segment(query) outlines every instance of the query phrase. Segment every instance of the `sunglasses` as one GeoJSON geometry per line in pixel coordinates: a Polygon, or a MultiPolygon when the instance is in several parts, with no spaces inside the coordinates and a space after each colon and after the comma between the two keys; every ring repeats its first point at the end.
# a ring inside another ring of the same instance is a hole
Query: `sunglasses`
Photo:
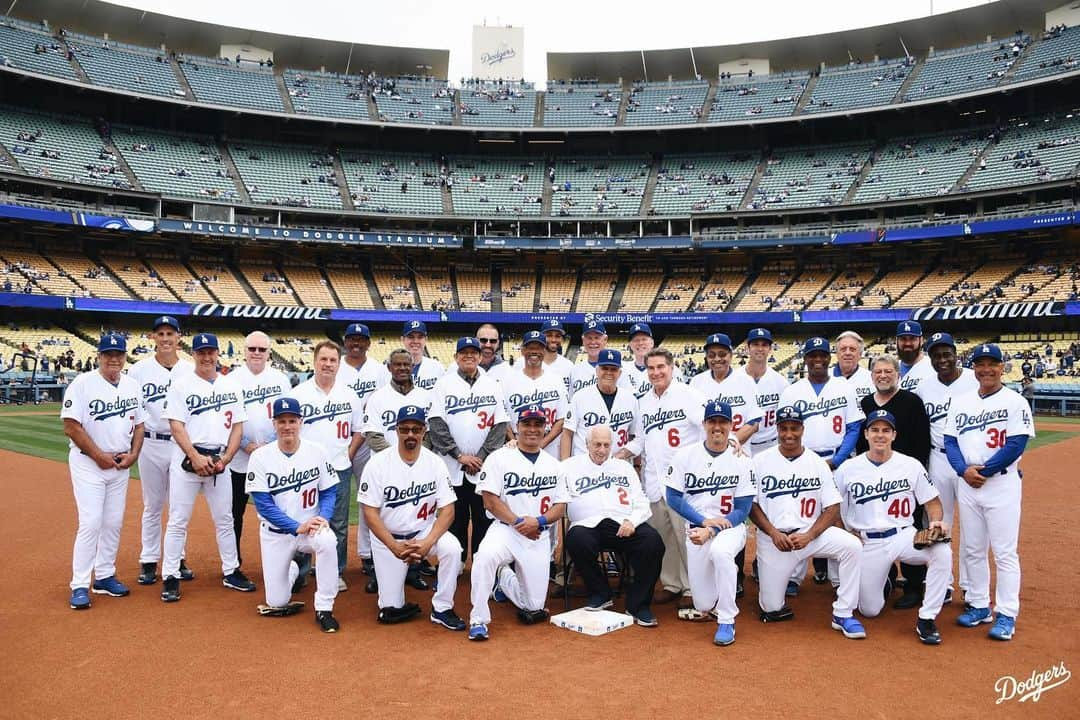
{"type": "Polygon", "coordinates": [[[498,339],[493,339],[479,338],[478,340],[480,344],[496,344],[500,343],[498,339]]]}
{"type": "Polygon", "coordinates": [[[400,426],[396,429],[396,433],[400,435],[420,435],[423,433],[425,428],[420,426],[400,426]]]}
{"type": "Polygon", "coordinates": [[[249,346],[245,349],[250,352],[268,352],[269,348],[267,347],[257,347],[249,346]]]}

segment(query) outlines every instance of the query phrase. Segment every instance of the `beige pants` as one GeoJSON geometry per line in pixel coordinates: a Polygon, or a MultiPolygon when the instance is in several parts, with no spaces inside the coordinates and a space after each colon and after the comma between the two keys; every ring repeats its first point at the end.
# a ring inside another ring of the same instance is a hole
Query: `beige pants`
{"type": "Polygon", "coordinates": [[[661,570],[660,579],[663,588],[675,593],[689,594],[690,588],[687,571],[686,526],[685,520],[662,499],[651,504],[652,515],[649,522],[659,534],[663,541],[665,549],[661,570]]]}

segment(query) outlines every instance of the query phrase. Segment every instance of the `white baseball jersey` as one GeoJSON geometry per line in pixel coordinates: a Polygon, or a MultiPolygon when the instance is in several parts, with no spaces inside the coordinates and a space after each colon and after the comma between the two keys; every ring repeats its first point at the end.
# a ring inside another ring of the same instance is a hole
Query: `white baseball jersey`
{"type": "Polygon", "coordinates": [[[418,365],[414,365],[412,373],[414,384],[426,390],[431,390],[439,379],[446,373],[446,370],[440,362],[430,357],[423,357],[418,365]]]}
{"type": "MultiPolygon", "coordinates": [[[[563,380],[553,372],[545,371],[535,380],[520,372],[515,371],[506,374],[501,384],[505,399],[507,414],[516,435],[517,429],[517,417],[521,410],[532,405],[539,406],[546,416],[545,433],[549,432],[554,424],[565,417],[568,409],[567,394],[563,380]]],[[[558,460],[559,454],[559,440],[557,439],[543,449],[558,460]]]]}
{"type": "Polygon", "coordinates": [[[878,532],[912,525],[916,504],[923,504],[939,496],[929,479],[926,471],[916,459],[894,451],[889,460],[880,465],[870,462],[867,452],[845,462],[834,474],[835,483],[842,499],[842,513],[846,526],[854,531],[878,532]]]}
{"type": "Polygon", "coordinates": [[[192,374],[174,378],[167,393],[163,417],[169,420],[177,420],[183,422],[191,443],[197,446],[226,447],[233,424],[245,422],[247,417],[244,407],[242,391],[238,384],[228,376],[218,374],[211,383],[192,372],[192,374]]]}
{"type": "Polygon", "coordinates": [[[756,493],[752,468],[750,459],[736,454],[730,449],[715,455],[706,448],[703,441],[681,448],[673,456],[667,470],[665,481],[666,486],[683,493],[686,501],[705,518],[725,516],[734,509],[734,500],[738,497],[753,497],[756,493]]]}
{"type": "Polygon", "coordinates": [[[864,397],[875,392],[875,388],[871,371],[860,365],[856,369],[850,377],[844,377],[838,365],[832,367],[831,373],[833,377],[844,379],[850,384],[855,394],[856,403],[860,403],[864,397]]]}
{"type": "Polygon", "coordinates": [[[141,389],[146,417],[144,428],[148,431],[167,434],[171,432],[168,420],[163,415],[166,395],[173,380],[184,375],[193,374],[194,364],[190,361],[181,358],[170,370],[160,364],[155,355],[137,361],[127,372],[127,376],[135,380],[141,389]]]}
{"type": "MultiPolygon", "coordinates": [[[[272,406],[275,399],[283,395],[288,395],[292,385],[285,374],[275,368],[267,367],[257,376],[245,365],[230,373],[229,377],[240,385],[247,418],[243,431],[244,439],[265,445],[276,437],[272,419],[272,406]]],[[[243,449],[243,443],[228,467],[232,471],[243,473],[247,471],[249,455],[243,449]]]]}
{"type": "Polygon", "coordinates": [[[301,437],[315,441],[325,449],[334,468],[339,471],[351,468],[351,460],[348,456],[348,449],[354,433],[361,431],[364,416],[356,393],[350,387],[336,382],[329,393],[323,391],[312,377],[292,390],[290,394],[300,405],[303,418],[301,437]]]}
{"type": "Polygon", "coordinates": [[[681,447],[697,444],[703,441],[704,406],[709,399],[691,385],[672,382],[661,397],[657,395],[654,387],[639,401],[639,437],[635,439],[632,449],[637,455],[644,451],[643,483],[646,495],[651,502],[657,502],[663,494],[664,474],[674,453],[681,447]]]}
{"type": "Polygon", "coordinates": [[[762,420],[756,433],[752,436],[751,446],[762,446],[774,444],[777,438],[776,423],[776,414],[779,407],[780,394],[789,386],[788,380],[768,366],[760,379],[753,378],[747,370],[746,365],[739,369],[754,385],[756,389],[756,401],[762,413],[762,420]]]}
{"type": "MultiPolygon", "coordinates": [[[[134,428],[145,422],[146,416],[143,409],[143,399],[139,385],[131,378],[121,375],[115,385],[104,378],[98,369],[78,375],[66,389],[60,415],[66,419],[72,419],[80,423],[90,438],[99,449],[110,454],[127,452],[131,449],[134,428]]],[[[69,442],[69,447],[76,448],[74,442],[69,442]]]]}
{"type": "Polygon", "coordinates": [[[357,395],[361,403],[361,409],[365,408],[370,395],[390,382],[391,376],[385,365],[369,357],[360,368],[355,368],[343,359],[338,369],[337,381],[350,387],[357,395]]]}
{"type": "MultiPolygon", "coordinates": [[[[571,400],[579,392],[598,383],[598,379],[596,373],[597,365],[587,360],[575,364],[569,376],[569,396],[571,400]]],[[[633,391],[635,390],[626,374],[621,372],[617,383],[618,387],[633,391]]]]}
{"type": "Polygon", "coordinates": [[[320,494],[339,483],[338,474],[330,463],[326,450],[315,441],[301,439],[298,449],[290,455],[283,453],[276,442],[258,448],[250,455],[245,486],[246,493],[261,492],[268,493],[276,506],[288,517],[300,524],[317,515],[320,494]]]}
{"type": "Polygon", "coordinates": [[[902,376],[900,380],[900,388],[912,392],[916,392],[919,385],[922,381],[936,376],[928,355],[923,353],[921,359],[908,369],[906,373],[903,373],[903,365],[901,365],[902,376]]]}
{"type": "Polygon", "coordinates": [[[586,454],[573,456],[562,462],[561,473],[569,495],[567,511],[571,527],[580,526],[595,528],[603,519],[610,519],[618,523],[628,519],[635,527],[651,517],[651,509],[635,470],[629,462],[609,457],[606,461],[598,465],[586,454]]]}
{"type": "Polygon", "coordinates": [[[569,400],[570,380],[570,376],[574,368],[574,364],[562,355],[558,355],[549,363],[545,360],[545,367],[548,372],[553,372],[558,376],[562,378],[567,389],[569,400]]]}
{"type": "Polygon", "coordinates": [[[390,383],[373,392],[368,398],[365,409],[362,428],[364,433],[381,433],[389,445],[389,449],[396,449],[398,445],[396,431],[398,411],[405,405],[413,405],[428,410],[430,406],[430,392],[414,385],[408,393],[402,394],[390,383]]]}
{"type": "MultiPolygon", "coordinates": [[[[1003,387],[987,397],[980,397],[978,390],[954,396],[947,417],[943,435],[956,438],[965,461],[972,465],[982,465],[1004,446],[1008,438],[1024,435],[1034,437],[1035,433],[1029,405],[1019,394],[1007,387],[1003,387]]],[[[1020,457],[1005,469],[1006,476],[1019,478],[1018,469],[1020,457]]]]}
{"type": "MultiPolygon", "coordinates": [[[[470,387],[455,368],[438,380],[431,393],[431,407],[428,418],[443,418],[458,448],[462,454],[477,455],[490,431],[495,425],[508,421],[502,389],[497,381],[481,374],[470,387]]],[[[460,484],[462,473],[460,463],[447,454],[443,458],[453,483],[460,484]]]]}
{"type": "Polygon", "coordinates": [[[746,424],[756,422],[760,424],[763,417],[763,413],[757,402],[758,386],[744,373],[737,372],[732,367],[727,375],[721,382],[712,377],[712,371],[707,369],[693,377],[689,385],[699,392],[707,400],[716,400],[728,403],[731,407],[733,415],[732,422],[732,431],[737,431],[746,424]]]}
{"type": "Polygon", "coordinates": [[[936,374],[921,381],[915,391],[923,402],[930,421],[931,445],[936,450],[941,450],[944,446],[944,433],[947,419],[953,398],[969,392],[977,391],[979,384],[972,371],[966,368],[961,368],[960,376],[948,385],[942,383],[936,374]]]}
{"type": "Polygon", "coordinates": [[[779,448],[773,447],[754,457],[752,465],[757,486],[757,495],[755,501],[769,520],[777,529],[787,532],[794,530],[805,531],[816,522],[823,509],[842,502],[833,478],[833,473],[823,459],[811,451],[804,451],[798,458],[790,459],[781,454],[779,448]]]}
{"type": "Polygon", "coordinates": [[[493,379],[499,382],[504,382],[507,376],[511,374],[515,374],[520,372],[520,367],[516,368],[506,361],[502,361],[493,365],[486,369],[481,366],[479,369],[493,379]]]}
{"type": "Polygon", "coordinates": [[[865,415],[855,398],[851,385],[845,379],[830,376],[818,394],[808,379],[804,378],[789,386],[781,394],[779,407],[794,406],[804,417],[804,446],[812,451],[822,453],[833,453],[841,445],[848,425],[865,419],[865,415]]]}
{"type": "MultiPolygon", "coordinates": [[[[568,502],[568,494],[561,473],[561,463],[543,451],[539,453],[534,463],[517,448],[502,448],[486,457],[477,482],[476,493],[487,492],[500,498],[515,515],[523,517],[536,517],[548,511],[552,505],[568,502]]],[[[541,533],[541,539],[551,537],[546,533],[541,533]]]]}
{"type": "Polygon", "coordinates": [[[586,440],[588,429],[595,425],[607,425],[612,431],[612,452],[625,446],[630,442],[631,437],[639,432],[638,415],[638,404],[631,390],[617,386],[610,411],[598,387],[594,385],[572,397],[563,428],[573,432],[572,455],[587,453],[586,440]]]}
{"type": "Polygon", "coordinates": [[[437,509],[453,505],[456,497],[452,488],[446,466],[439,457],[426,448],[421,447],[417,461],[410,465],[402,460],[399,452],[395,447],[373,455],[365,467],[360,482],[358,497],[359,503],[379,509],[381,518],[388,531],[396,535],[412,535],[434,526],[437,509]]]}
{"type": "Polygon", "coordinates": [[[626,378],[635,395],[638,400],[653,387],[649,380],[646,368],[637,366],[633,360],[628,360],[622,362],[622,377],[626,378]]]}

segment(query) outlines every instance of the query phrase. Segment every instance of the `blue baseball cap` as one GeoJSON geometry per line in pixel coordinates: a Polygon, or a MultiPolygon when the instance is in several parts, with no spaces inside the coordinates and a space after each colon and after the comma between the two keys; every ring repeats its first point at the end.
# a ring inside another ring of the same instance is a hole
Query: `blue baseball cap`
{"type": "Polygon", "coordinates": [[[724,347],[731,351],[732,347],[732,343],[729,336],[723,333],[715,333],[708,336],[706,339],[704,347],[707,349],[711,346],[715,345],[724,347]]]}
{"type": "Polygon", "coordinates": [[[865,427],[868,427],[875,422],[880,421],[886,422],[895,430],[897,426],[895,416],[889,411],[883,409],[879,409],[871,412],[867,417],[865,423],[865,427]]]}
{"type": "Polygon", "coordinates": [[[928,351],[938,345],[945,345],[950,346],[955,349],[956,345],[952,336],[947,333],[938,332],[930,336],[925,345],[925,350],[928,351]]]}
{"type": "Polygon", "coordinates": [[[805,341],[802,349],[803,355],[813,352],[823,352],[831,355],[831,348],[828,340],[822,337],[812,337],[805,341]]]}
{"type": "Polygon", "coordinates": [[[922,337],[923,334],[921,326],[918,322],[912,321],[903,321],[897,324],[896,335],[897,337],[906,336],[911,336],[922,337]]]}
{"type": "Polygon", "coordinates": [[[370,331],[368,327],[361,323],[354,323],[349,325],[348,325],[343,335],[344,339],[350,336],[359,336],[369,338],[371,337],[370,331]]]}
{"type": "Polygon", "coordinates": [[[478,339],[474,337],[462,337],[457,342],[455,352],[462,352],[463,350],[471,348],[480,351],[480,343],[478,339]]]}
{"type": "Polygon", "coordinates": [[[127,347],[126,336],[116,333],[109,333],[101,336],[98,345],[98,352],[122,352],[126,353],[127,347]]]}
{"type": "Polygon", "coordinates": [[[521,422],[529,420],[540,420],[546,422],[547,416],[539,405],[530,405],[521,409],[518,414],[518,422],[521,422]]]}
{"type": "Polygon", "coordinates": [[[804,421],[803,414],[798,409],[793,406],[785,406],[777,410],[776,421],[777,425],[782,422],[797,422],[803,425],[804,421]]]}
{"type": "Polygon", "coordinates": [[[733,415],[731,407],[728,403],[717,400],[711,400],[705,405],[704,416],[704,420],[720,417],[728,420],[732,420],[733,415]]]}
{"type": "Polygon", "coordinates": [[[546,347],[546,341],[542,332],[534,330],[525,333],[522,338],[521,347],[524,347],[530,343],[538,343],[546,347]]]}
{"type": "Polygon", "coordinates": [[[562,333],[564,336],[566,333],[565,328],[561,320],[557,319],[550,319],[545,321],[540,331],[541,332],[556,331],[562,333]]]}
{"type": "Polygon", "coordinates": [[[192,341],[192,347],[193,351],[197,351],[210,348],[215,349],[219,349],[218,339],[214,334],[206,333],[201,333],[203,334],[196,335],[192,341]]]}
{"type": "Polygon", "coordinates": [[[765,328],[755,328],[750,330],[745,341],[750,342],[758,340],[762,340],[772,342],[772,336],[771,331],[765,328]]]}
{"type": "Polygon", "coordinates": [[[1003,354],[1000,348],[994,344],[985,344],[974,347],[971,358],[973,362],[983,358],[991,358],[999,362],[1003,362],[1003,354]]]}
{"type": "Polygon", "coordinates": [[[644,334],[652,337],[653,335],[651,329],[648,324],[642,323],[634,323],[629,330],[629,338],[631,339],[638,334],[644,334]]]}
{"type": "Polygon", "coordinates": [[[410,321],[406,321],[403,325],[401,336],[404,337],[414,332],[419,333],[425,336],[428,334],[425,322],[418,320],[412,320],[410,321]]]}
{"type": "Polygon", "coordinates": [[[167,325],[173,327],[178,332],[180,332],[180,325],[178,321],[174,316],[164,315],[156,318],[153,323],[152,330],[156,331],[161,325],[167,325]]]}
{"type": "Polygon", "coordinates": [[[403,422],[411,421],[426,424],[427,410],[422,407],[414,405],[405,405],[398,410],[396,418],[397,425],[403,422]]]}
{"type": "Polygon", "coordinates": [[[272,410],[272,417],[276,418],[282,415],[289,414],[297,415],[302,417],[302,413],[298,401],[289,397],[280,397],[273,401],[272,410]]]}
{"type": "Polygon", "coordinates": [[[584,323],[583,328],[583,335],[592,332],[602,334],[606,334],[606,329],[603,323],[597,320],[589,320],[584,323]]]}
{"type": "Polygon", "coordinates": [[[597,365],[600,366],[608,366],[621,367],[622,361],[622,357],[620,352],[616,350],[605,349],[599,353],[597,365]]]}

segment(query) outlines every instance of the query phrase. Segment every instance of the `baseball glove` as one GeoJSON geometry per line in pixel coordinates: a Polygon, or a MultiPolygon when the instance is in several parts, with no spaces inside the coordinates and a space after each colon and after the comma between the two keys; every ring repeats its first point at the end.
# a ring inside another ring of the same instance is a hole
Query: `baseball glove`
{"type": "MultiPolygon", "coordinates": [[[[183,470],[189,473],[196,473],[189,457],[185,457],[181,465],[183,470]]],[[[215,467],[221,462],[220,456],[216,454],[208,456],[215,467]]]]}
{"type": "Polygon", "coordinates": [[[261,604],[257,606],[258,613],[263,616],[282,617],[293,615],[298,613],[305,607],[305,603],[300,601],[292,601],[283,606],[277,607],[261,604]]]}
{"type": "Polygon", "coordinates": [[[914,536],[913,545],[915,549],[924,549],[935,543],[948,543],[952,539],[943,531],[938,526],[926,529],[918,530],[914,536]]]}

